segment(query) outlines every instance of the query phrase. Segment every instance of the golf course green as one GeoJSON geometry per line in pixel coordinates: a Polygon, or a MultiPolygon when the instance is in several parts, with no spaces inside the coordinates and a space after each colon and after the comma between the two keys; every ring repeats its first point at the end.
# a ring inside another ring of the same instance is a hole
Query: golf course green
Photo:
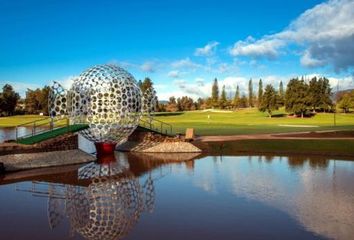
{"type": "MultiPolygon", "coordinates": [[[[277,133],[309,131],[334,130],[354,130],[354,114],[337,113],[334,117],[334,113],[318,113],[311,117],[299,118],[292,117],[287,115],[284,110],[280,110],[273,113],[273,117],[269,118],[266,113],[259,112],[255,107],[251,109],[243,109],[236,111],[230,111],[212,110],[166,113],[156,113],[154,118],[172,125],[174,133],[185,133],[186,128],[194,128],[197,135],[225,135],[248,134],[277,133]],[[334,119],[335,117],[336,126],[334,126],[334,119]]],[[[3,117],[0,118],[0,127],[13,127],[17,125],[42,119],[49,117],[34,115],[17,115],[19,116],[3,117]]]]}
{"type": "Polygon", "coordinates": [[[318,113],[311,117],[301,118],[290,117],[282,110],[273,113],[273,117],[269,118],[266,113],[259,112],[256,108],[252,109],[243,109],[236,111],[221,111],[215,110],[203,111],[194,111],[174,113],[156,113],[155,118],[164,122],[171,124],[175,133],[184,133],[186,128],[194,128],[197,135],[225,135],[248,134],[275,133],[330,130],[354,130],[354,114],[337,113],[334,117],[333,113],[318,113]],[[334,126],[334,118],[336,122],[336,126],[334,126]]]}

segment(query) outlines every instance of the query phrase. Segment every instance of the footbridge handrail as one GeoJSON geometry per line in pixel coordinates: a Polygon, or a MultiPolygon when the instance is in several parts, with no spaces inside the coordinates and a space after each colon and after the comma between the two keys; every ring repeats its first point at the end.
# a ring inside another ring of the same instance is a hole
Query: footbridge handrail
{"type": "Polygon", "coordinates": [[[140,121],[139,125],[143,127],[147,128],[151,130],[156,131],[162,134],[171,135],[173,134],[173,129],[171,124],[167,123],[152,117],[150,117],[144,118],[144,117],[140,119],[140,121]]]}
{"type": "Polygon", "coordinates": [[[46,118],[29,122],[28,122],[21,124],[15,126],[15,139],[16,141],[20,139],[36,135],[41,133],[48,132],[61,127],[68,127],[69,125],[69,119],[65,117],[63,118],[56,118],[56,119],[48,117],[49,118],[46,118]],[[27,126],[32,128],[31,133],[20,136],[19,135],[19,130],[18,132],[19,127],[25,127],[27,126]],[[39,130],[38,128],[43,126],[48,126],[48,128],[46,129],[39,130]],[[60,122],[64,122],[62,121],[66,121],[62,124],[58,123],[60,122]],[[58,122],[57,127],[55,127],[55,126],[58,122]]]}

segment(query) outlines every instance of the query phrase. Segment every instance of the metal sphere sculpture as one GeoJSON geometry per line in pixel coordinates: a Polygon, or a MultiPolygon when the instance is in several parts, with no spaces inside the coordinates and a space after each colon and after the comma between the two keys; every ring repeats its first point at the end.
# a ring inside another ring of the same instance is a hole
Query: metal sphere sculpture
{"type": "MultiPolygon", "coordinates": [[[[143,95],[136,81],[132,75],[122,68],[115,65],[106,64],[108,65],[97,65],[81,73],[74,81],[69,90],[65,90],[59,83],[55,82],[51,89],[49,100],[49,111],[52,118],[68,116],[71,124],[79,124],[83,123],[88,124],[88,128],[79,132],[86,138],[96,143],[111,144],[118,144],[122,142],[135,130],[138,125],[143,113],[147,113],[149,117],[154,110],[157,102],[156,93],[153,89],[148,89],[143,95]]],[[[96,144],[97,152],[98,148],[96,144]]]]}
{"type": "Polygon", "coordinates": [[[81,132],[84,137],[95,142],[114,142],[119,143],[131,134],[138,125],[141,115],[141,92],[133,76],[123,69],[114,65],[100,65],[91,68],[83,72],[74,82],[70,91],[71,109],[69,109],[69,118],[76,122],[81,122],[83,115],[89,124],[89,128],[81,132]]]}
{"type": "Polygon", "coordinates": [[[67,115],[67,92],[58,82],[54,82],[49,93],[48,108],[49,106],[49,115],[53,118],[67,115]]]}

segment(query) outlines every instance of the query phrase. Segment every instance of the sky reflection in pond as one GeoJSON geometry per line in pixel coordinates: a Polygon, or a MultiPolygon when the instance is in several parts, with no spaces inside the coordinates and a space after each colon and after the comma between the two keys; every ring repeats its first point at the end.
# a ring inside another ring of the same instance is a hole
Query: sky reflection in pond
{"type": "MultiPolygon", "coordinates": [[[[86,166],[62,173],[25,178],[20,182],[0,186],[0,222],[3,236],[7,239],[234,239],[284,238],[289,239],[352,239],[354,235],[354,162],[319,158],[255,156],[210,156],[197,159],[193,156],[183,156],[190,161],[170,163],[174,156],[132,155],[119,154],[119,161],[110,175],[105,171],[100,172],[105,176],[92,174],[96,166],[86,166]],[[37,193],[19,191],[15,189],[31,190],[35,185],[37,193]],[[84,173],[79,180],[79,174],[86,171],[91,174],[84,173]],[[28,180],[40,181],[33,183],[28,180]]],[[[10,176],[6,176],[2,183],[10,183],[10,176]]]]}

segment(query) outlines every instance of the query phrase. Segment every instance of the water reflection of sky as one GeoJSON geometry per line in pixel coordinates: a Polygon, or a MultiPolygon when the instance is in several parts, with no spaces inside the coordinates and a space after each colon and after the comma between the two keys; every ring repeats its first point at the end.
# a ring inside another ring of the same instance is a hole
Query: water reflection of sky
{"type": "MultiPolygon", "coordinates": [[[[14,140],[16,137],[16,128],[12,127],[0,127],[0,143],[1,143],[7,140],[14,140]]],[[[21,137],[26,136],[32,133],[32,127],[18,127],[17,132],[18,137],[21,137]]],[[[49,129],[46,127],[37,127],[36,130],[37,132],[43,131],[49,129]]]]}
{"type": "MultiPolygon", "coordinates": [[[[153,198],[149,203],[149,211],[140,211],[129,233],[122,239],[257,239],[261,238],[298,239],[319,239],[323,238],[354,239],[354,162],[348,161],[331,160],[320,158],[248,156],[220,157],[211,156],[192,161],[169,164],[161,158],[154,160],[152,156],[132,156],[120,155],[124,163],[123,175],[112,180],[115,186],[133,181],[138,184],[135,191],[145,206],[148,192],[154,192],[153,198]],[[150,186],[146,187],[147,179],[151,179],[150,186]]],[[[41,197],[34,197],[28,193],[15,191],[15,185],[0,186],[0,224],[3,236],[9,239],[24,239],[29,235],[37,239],[65,239],[72,236],[70,218],[64,219],[63,223],[51,230],[48,225],[48,199],[41,197]]],[[[112,189],[104,180],[102,185],[94,185],[88,188],[96,192],[107,193],[101,188],[112,189]]],[[[120,199],[109,197],[109,204],[116,201],[122,203],[125,195],[130,194],[126,190],[119,193],[120,199]]],[[[17,183],[18,187],[30,189],[32,185],[28,182],[17,183]]],[[[77,231],[73,238],[82,239],[83,234],[77,231]]],[[[73,213],[82,207],[76,204],[73,213]]],[[[118,216],[124,216],[121,211],[117,211],[118,216]]],[[[87,188],[79,188],[83,191],[87,188]]]]}
{"type": "Polygon", "coordinates": [[[209,157],[210,161],[198,161],[193,178],[194,185],[208,192],[221,194],[228,192],[244,198],[261,202],[285,212],[295,219],[307,229],[317,234],[331,238],[346,239],[354,236],[354,163],[349,161],[332,161],[320,159],[292,159],[277,157],[270,159],[263,157],[249,157],[246,161],[245,157],[209,157]]]}

